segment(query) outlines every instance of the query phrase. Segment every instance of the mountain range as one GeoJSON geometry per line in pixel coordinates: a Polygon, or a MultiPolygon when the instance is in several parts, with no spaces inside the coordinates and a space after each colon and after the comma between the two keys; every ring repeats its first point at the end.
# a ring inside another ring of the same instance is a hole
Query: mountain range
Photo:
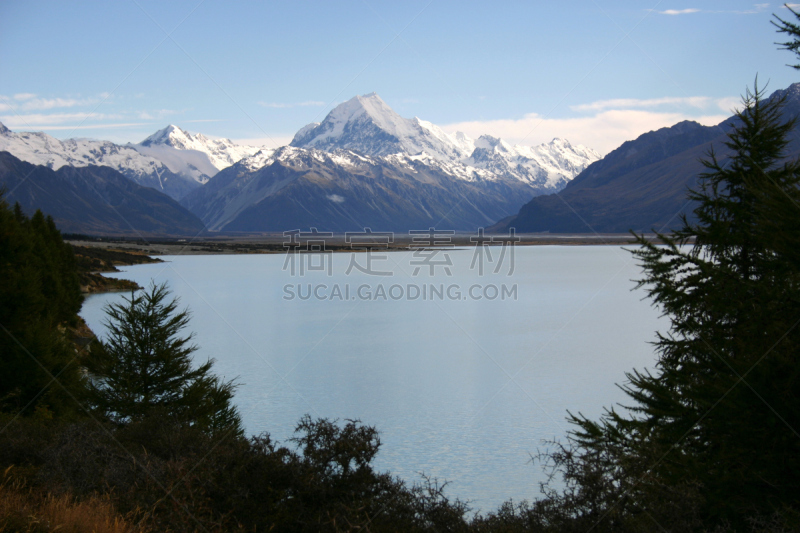
{"type": "Polygon", "coordinates": [[[144,155],[153,157],[163,162],[175,173],[191,176],[195,181],[204,184],[219,171],[237,162],[243,158],[254,154],[262,148],[236,144],[228,139],[212,139],[200,134],[191,134],[174,125],[170,125],[165,128],[156,132],[138,144],[130,146],[144,155]]]}
{"type": "Polygon", "coordinates": [[[226,139],[217,140],[170,125],[136,144],[117,145],[111,142],[86,139],[57,140],[44,133],[12,132],[0,124],[0,148],[27,162],[58,170],[63,167],[106,166],[116,170],[139,185],[149,187],[180,201],[213,231],[261,232],[310,227],[338,231],[359,230],[368,226],[377,229],[403,231],[440,225],[448,229],[471,230],[486,226],[517,210],[533,196],[557,192],[599,156],[595,151],[560,139],[534,147],[514,145],[488,135],[472,139],[462,133],[447,133],[428,121],[400,117],[375,93],[355,97],[333,109],[321,123],[313,123],[299,130],[289,146],[274,149],[238,145],[226,139]]]}
{"type": "Polygon", "coordinates": [[[259,148],[234,144],[228,139],[214,140],[199,134],[193,135],[173,125],[158,131],[140,143],[120,145],[107,141],[87,139],[69,139],[61,141],[41,132],[13,132],[0,123],[0,151],[10,152],[23,161],[57,170],[64,166],[83,167],[91,165],[110,167],[118,171],[139,185],[155,189],[175,199],[179,199],[205,183],[219,171],[242,158],[257,152],[259,148]]]}
{"type": "MultiPolygon", "coordinates": [[[[46,206],[71,231],[125,233],[125,226],[119,222],[120,206],[128,210],[123,218],[139,231],[189,234],[203,228],[218,232],[274,232],[311,227],[331,231],[424,229],[430,227],[472,231],[481,226],[504,232],[513,226],[519,233],[607,233],[665,231],[678,227],[682,213],[691,218],[693,207],[686,195],[704,169],[701,161],[713,147],[720,161],[727,157],[727,134],[738,121],[734,116],[713,127],[686,120],[628,141],[601,159],[595,151],[558,139],[535,147],[515,146],[486,135],[473,140],[462,133],[447,133],[428,121],[400,117],[374,93],[355,97],[332,110],[322,122],[309,124],[298,131],[289,145],[275,149],[238,145],[226,139],[213,139],[169,125],[137,144],[117,145],[111,142],[80,139],[60,141],[42,133],[14,133],[0,124],[0,147],[20,159],[40,165],[49,172],[24,167],[5,157],[0,180],[27,209],[46,206]],[[114,208],[110,211],[92,203],[103,201],[114,208]]],[[[775,92],[770,98],[786,96],[786,118],[800,116],[800,83],[775,92]]],[[[786,157],[800,156],[800,133],[792,131],[786,157]]]]}
{"type": "Polygon", "coordinates": [[[38,208],[52,217],[62,232],[96,235],[127,235],[138,236],[165,234],[195,236],[204,231],[204,225],[199,219],[171,198],[151,188],[139,185],[115,170],[106,166],[81,166],[61,165],[56,171],[44,165],[34,165],[21,160],[8,152],[0,151],[0,183],[5,190],[2,199],[10,203],[18,202],[25,213],[31,214],[38,208]]]}
{"type": "Polygon", "coordinates": [[[462,231],[487,226],[515,211],[533,196],[557,191],[600,155],[592,150],[560,139],[536,147],[514,146],[486,135],[474,140],[461,133],[448,134],[429,122],[399,117],[376,93],[355,97],[333,109],[321,123],[312,123],[300,129],[288,147],[261,151],[220,172],[204,186],[186,195],[180,202],[201,218],[211,231],[281,231],[294,228],[314,227],[334,231],[373,229],[404,231],[438,226],[462,231]]]}
{"type": "MultiPolygon", "coordinates": [[[[492,230],[506,231],[513,226],[518,232],[593,233],[648,232],[654,230],[665,233],[680,226],[680,215],[685,214],[691,219],[695,205],[687,200],[688,189],[697,187],[697,177],[706,170],[701,162],[713,148],[719,160],[723,161],[730,152],[725,145],[728,134],[739,119],[731,117],[716,126],[703,126],[695,122],[685,121],[670,127],[646,133],[634,140],[626,142],[600,160],[593,163],[556,194],[535,197],[520,209],[518,213],[499,222],[492,230]]],[[[776,91],[769,98],[787,97],[783,115],[788,118],[800,116],[800,82],[785,89],[776,91]]],[[[800,156],[800,133],[796,127],[790,134],[786,157],[793,158],[800,156]]]]}
{"type": "Polygon", "coordinates": [[[552,142],[535,147],[510,145],[503,140],[486,135],[474,140],[460,132],[448,134],[432,123],[417,118],[407,119],[400,117],[375,92],[367,95],[355,97],[332,110],[321,123],[312,123],[299,130],[289,146],[330,152],[344,150],[375,158],[400,154],[434,160],[454,167],[450,171],[455,177],[482,176],[496,179],[509,178],[524,182],[539,194],[558,191],[588,164],[601,158],[598,153],[581,145],[573,146],[567,140],[555,138],[552,142]]]}

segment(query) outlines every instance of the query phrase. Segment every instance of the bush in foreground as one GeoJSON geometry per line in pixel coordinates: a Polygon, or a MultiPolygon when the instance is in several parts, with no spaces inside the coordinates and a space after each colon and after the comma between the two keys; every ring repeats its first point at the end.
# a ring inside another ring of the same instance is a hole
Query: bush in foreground
{"type": "Polygon", "coordinates": [[[350,420],[343,423],[305,418],[298,424],[295,446],[282,446],[265,436],[216,440],[198,429],[177,424],[174,418],[154,415],[121,427],[113,424],[101,425],[95,422],[61,423],[19,419],[12,421],[5,432],[0,433],[0,460],[3,466],[13,464],[15,479],[43,494],[73,498],[78,502],[107,501],[120,516],[131,517],[146,531],[353,531],[467,531],[467,506],[458,500],[450,501],[438,483],[430,481],[411,487],[387,473],[376,472],[371,463],[380,446],[375,429],[350,420]]]}

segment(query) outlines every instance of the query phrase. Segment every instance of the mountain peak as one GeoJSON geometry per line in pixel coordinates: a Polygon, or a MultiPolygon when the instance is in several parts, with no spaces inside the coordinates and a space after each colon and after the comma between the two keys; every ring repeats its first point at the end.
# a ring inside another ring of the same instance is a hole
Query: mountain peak
{"type": "Polygon", "coordinates": [[[385,130],[390,133],[394,133],[397,129],[405,120],[395,112],[374,92],[365,95],[356,96],[345,102],[339,105],[330,112],[326,120],[327,121],[329,116],[332,120],[343,123],[349,122],[357,119],[363,116],[369,117],[380,128],[385,130]]]}
{"type": "Polygon", "coordinates": [[[311,124],[298,131],[290,145],[294,147],[313,148],[328,151],[339,149],[349,150],[369,156],[381,156],[401,153],[416,155],[424,152],[439,160],[453,161],[469,155],[469,151],[463,146],[464,142],[455,140],[431,123],[417,119],[407,119],[400,116],[374,92],[368,94],[356,96],[340,104],[330,112],[320,124],[316,125],[311,124]]]}
{"type": "Polygon", "coordinates": [[[355,101],[360,102],[365,105],[370,105],[370,101],[374,104],[381,104],[384,106],[388,107],[379,95],[375,92],[371,92],[366,94],[356,96],[350,99],[350,102],[355,101]]]}
{"type": "Polygon", "coordinates": [[[512,146],[502,139],[488,135],[481,135],[475,142],[475,146],[477,149],[494,150],[492,151],[507,153],[513,150],[512,146]]]}
{"type": "Polygon", "coordinates": [[[0,122],[0,134],[4,134],[12,132],[5,126],[5,125],[0,122]]]}
{"type": "Polygon", "coordinates": [[[800,101],[800,83],[795,83],[790,85],[785,89],[780,89],[775,91],[769,96],[769,100],[780,97],[786,97],[788,105],[797,105],[797,102],[800,101]]]}
{"type": "Polygon", "coordinates": [[[175,125],[171,124],[164,128],[155,132],[140,143],[141,146],[150,146],[160,144],[174,146],[176,143],[183,144],[190,139],[192,135],[175,125]]]}
{"type": "Polygon", "coordinates": [[[240,145],[234,143],[228,139],[210,138],[201,134],[192,134],[175,125],[171,124],[156,132],[137,145],[132,145],[136,150],[148,154],[161,160],[176,173],[182,172],[193,176],[202,183],[222,169],[232,165],[240,160],[257,152],[259,147],[240,145]]]}

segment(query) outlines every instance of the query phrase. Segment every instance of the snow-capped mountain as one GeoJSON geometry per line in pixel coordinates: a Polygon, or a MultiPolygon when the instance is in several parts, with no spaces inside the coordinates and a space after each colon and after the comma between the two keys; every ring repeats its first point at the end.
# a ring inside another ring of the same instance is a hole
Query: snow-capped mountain
{"type": "MultiPolygon", "coordinates": [[[[358,231],[368,227],[378,231],[404,231],[434,227],[441,229],[472,230],[490,225],[532,197],[531,187],[519,180],[499,177],[487,170],[471,169],[471,174],[456,175],[453,171],[453,164],[440,161],[426,155],[395,154],[382,157],[370,157],[346,150],[325,151],[287,146],[271,152],[261,152],[222,171],[204,186],[182,198],[181,203],[204,221],[208,230],[242,232],[275,231],[313,227],[330,231],[358,231]]],[[[466,171],[467,167],[460,166],[457,170],[466,171]]]]}
{"type": "Polygon", "coordinates": [[[238,145],[227,139],[211,139],[201,134],[193,135],[173,125],[158,131],[138,144],[118,145],[109,141],[101,141],[89,139],[69,139],[61,141],[41,132],[13,132],[0,123],[0,151],[8,151],[21,160],[34,164],[47,166],[54,170],[66,165],[81,167],[92,165],[105,166],[113,168],[140,185],[153,188],[177,199],[205,183],[222,169],[259,151],[258,147],[238,145]]]}
{"type": "Polygon", "coordinates": [[[527,183],[555,192],[561,189],[591,163],[600,159],[600,155],[593,150],[580,145],[574,146],[565,139],[555,138],[550,142],[533,147],[518,145],[513,146],[500,139],[485,134],[474,141],[474,149],[469,157],[460,162],[466,166],[488,170],[498,174],[512,175],[527,183]]]}
{"type": "Polygon", "coordinates": [[[408,119],[399,116],[375,93],[357,96],[333,109],[321,123],[312,123],[301,129],[294,137],[291,146],[332,151],[338,149],[350,150],[367,156],[378,157],[401,153],[413,156],[428,157],[441,162],[472,169],[457,169],[456,174],[470,175],[479,169],[518,179],[543,192],[556,192],[587,166],[600,158],[598,152],[580,145],[574,146],[564,139],[555,139],[549,143],[533,147],[516,145],[512,146],[500,139],[485,135],[475,141],[459,131],[450,135],[436,125],[418,118],[408,119]]]}
{"type": "Polygon", "coordinates": [[[201,184],[191,177],[174,172],[164,163],[158,159],[141,153],[130,146],[121,146],[108,141],[101,141],[86,139],[69,139],[61,141],[41,132],[13,132],[0,123],[0,151],[6,151],[23,161],[37,165],[43,165],[55,170],[64,166],[83,167],[94,165],[111,167],[138,184],[158,190],[177,200],[201,184]]]}
{"type": "Polygon", "coordinates": [[[592,150],[560,139],[534,147],[512,145],[487,135],[475,140],[460,132],[450,134],[428,121],[400,117],[376,93],[355,97],[333,109],[321,123],[312,123],[299,130],[289,146],[275,150],[263,149],[223,170],[203,187],[187,195],[181,203],[200,217],[211,231],[277,231],[305,227],[342,231],[364,229],[403,230],[445,226],[450,229],[471,230],[490,225],[514,212],[533,196],[555,192],[600,156],[592,150]]]}
{"type": "Polygon", "coordinates": [[[213,139],[170,125],[136,144],[118,145],[110,142],[81,139],[58,140],[43,133],[13,133],[0,124],[0,150],[6,150],[22,160],[51,167],[100,165],[114,168],[133,181],[161,191],[179,200],[214,231],[279,231],[303,227],[350,231],[369,227],[397,231],[435,227],[463,230],[485,227],[513,213],[534,196],[556,192],[600,156],[593,150],[558,139],[535,147],[514,145],[486,135],[473,139],[460,132],[448,133],[426,120],[401,118],[376,93],[355,97],[332,110],[321,123],[312,123],[298,131],[290,145],[276,149],[237,145],[226,139],[213,139]]]}
{"type": "Polygon", "coordinates": [[[53,218],[59,229],[64,232],[142,237],[152,235],[175,235],[196,236],[205,230],[202,221],[171,198],[151,188],[140,186],[114,169],[106,166],[79,166],[63,165],[57,170],[23,161],[7,152],[0,150],[0,187],[7,188],[3,199],[10,203],[19,203],[24,212],[31,216],[37,208],[53,218]]]}
{"type": "Polygon", "coordinates": [[[192,134],[174,125],[170,125],[151,135],[141,142],[130,146],[144,154],[161,160],[174,172],[192,176],[198,182],[205,183],[219,171],[259,151],[260,147],[238,145],[227,139],[212,139],[200,134],[192,134]]]}
{"type": "Polygon", "coordinates": [[[463,145],[453,136],[449,135],[433,124],[419,119],[405,119],[392,110],[376,93],[361,96],[357,96],[333,109],[321,123],[308,125],[300,130],[291,142],[291,146],[317,149],[327,151],[338,149],[351,150],[368,156],[381,156],[399,153],[416,154],[424,152],[437,159],[450,161],[460,159],[470,154],[469,144],[463,145]]]}

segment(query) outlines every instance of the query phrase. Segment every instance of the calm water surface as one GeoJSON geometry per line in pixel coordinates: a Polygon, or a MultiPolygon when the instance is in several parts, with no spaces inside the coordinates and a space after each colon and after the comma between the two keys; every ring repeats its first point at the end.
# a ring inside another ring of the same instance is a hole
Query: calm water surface
{"type": "MultiPolygon", "coordinates": [[[[597,417],[605,407],[625,399],[615,384],[624,382],[624,371],[653,366],[653,333],[666,325],[641,291],[632,291],[641,271],[627,251],[611,246],[537,246],[516,248],[511,276],[509,255],[496,276],[488,265],[481,277],[471,249],[450,251],[450,277],[438,266],[431,278],[427,265],[415,276],[412,252],[389,252],[372,267],[394,275],[379,277],[348,269],[351,259],[365,266],[365,254],[332,254],[330,275],[320,270],[292,276],[284,255],[167,256],[167,263],[129,267],[117,275],[143,284],[166,282],[191,310],[198,358],[215,358],[215,372],[242,383],[235,398],[249,433],[269,432],[281,442],[291,437],[298,419],[307,412],[315,417],[359,419],[380,429],[383,445],[376,465],[409,481],[418,481],[420,472],[451,482],[448,495],[471,500],[474,509],[488,511],[508,499],[536,498],[543,473],[529,461],[546,440],[565,437],[567,410],[597,417]],[[504,285],[518,297],[473,300],[468,293],[483,297],[483,287],[504,285]],[[426,298],[409,299],[409,285],[426,287],[426,298]],[[297,298],[299,283],[301,296],[307,296],[309,283],[326,300],[297,298]],[[429,299],[430,285],[445,289],[444,298],[429,299]],[[379,285],[388,293],[382,298],[379,285]]],[[[89,296],[80,312],[92,329],[102,336],[103,305],[121,299],[120,293],[89,296]]],[[[499,260],[498,248],[491,259],[499,260]]]]}

